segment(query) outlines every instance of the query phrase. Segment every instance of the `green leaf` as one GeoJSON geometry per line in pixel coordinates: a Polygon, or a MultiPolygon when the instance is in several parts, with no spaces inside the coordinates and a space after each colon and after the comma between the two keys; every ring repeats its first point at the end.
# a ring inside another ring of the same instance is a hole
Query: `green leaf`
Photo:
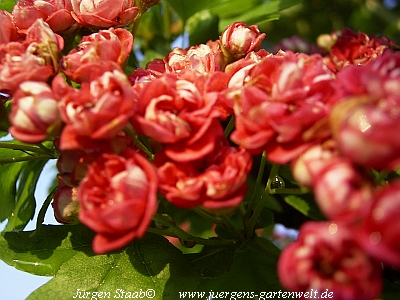
{"type": "Polygon", "coordinates": [[[91,249],[91,242],[94,234],[81,224],[78,225],[43,226],[39,234],[30,238],[31,232],[5,232],[0,239],[0,258],[19,269],[38,275],[51,275],[55,277],[31,294],[28,299],[70,299],[77,294],[77,289],[89,292],[109,292],[112,298],[119,295],[124,291],[133,293],[152,289],[156,295],[153,299],[178,299],[178,291],[190,291],[195,289],[201,277],[182,253],[164,238],[158,235],[146,234],[142,239],[132,242],[125,250],[104,255],[95,255],[91,249]]]}
{"type": "MultiPolygon", "coordinates": [[[[258,6],[252,5],[250,9],[242,9],[241,14],[227,18],[224,18],[220,23],[219,27],[220,31],[224,30],[227,26],[236,21],[240,21],[244,22],[248,25],[256,24],[259,25],[266,22],[279,19],[279,12],[290,7],[299,4],[305,0],[272,0],[270,1],[260,1],[264,3],[260,3],[258,6]]],[[[239,7],[244,5],[238,3],[239,7]]],[[[216,13],[216,11],[214,10],[211,12],[216,13]]]]}
{"type": "MultiPolygon", "coordinates": [[[[10,217],[15,207],[16,183],[20,173],[21,169],[25,163],[15,163],[13,164],[8,164],[0,166],[0,196],[1,194],[0,201],[0,222],[4,221],[6,218],[10,217]]],[[[5,149],[0,149],[0,153],[1,157],[5,157],[2,155],[5,149]]]]}
{"type": "Polygon", "coordinates": [[[189,44],[192,45],[204,44],[210,40],[216,40],[219,38],[218,25],[219,19],[217,15],[211,14],[208,10],[204,10],[197,13],[190,17],[187,21],[185,28],[189,35],[189,44]]]}
{"type": "Polygon", "coordinates": [[[320,211],[316,203],[312,194],[306,194],[301,196],[297,195],[289,195],[285,197],[284,198],[286,203],[287,203],[303,214],[315,220],[324,220],[326,219],[320,211]]]}
{"type": "Polygon", "coordinates": [[[36,205],[36,201],[34,195],[38,179],[43,168],[47,161],[48,160],[37,160],[35,161],[27,161],[23,166],[18,179],[18,183],[15,197],[16,201],[16,205],[10,217],[6,226],[5,231],[22,230],[33,217],[35,212],[36,205]]]}
{"type": "Polygon", "coordinates": [[[91,242],[94,233],[82,225],[73,225],[69,226],[55,225],[43,225],[40,230],[39,234],[31,236],[32,231],[20,232],[3,232],[0,238],[0,258],[6,263],[22,271],[37,275],[46,276],[55,276],[63,263],[71,259],[81,251],[88,255],[92,255],[91,248],[91,242]]]}
{"type": "Polygon", "coordinates": [[[9,12],[12,12],[12,10],[17,1],[15,0],[0,0],[0,10],[5,10],[9,12]]]}
{"type": "Polygon", "coordinates": [[[211,291],[218,292],[230,291],[245,292],[253,292],[258,293],[262,291],[278,291],[282,289],[277,278],[276,266],[280,251],[272,242],[264,238],[256,238],[247,243],[241,248],[236,251],[233,263],[229,271],[218,277],[208,279],[204,279],[198,287],[198,291],[203,291],[207,292],[211,291]]]}
{"type": "Polygon", "coordinates": [[[186,255],[189,259],[191,263],[199,272],[203,278],[211,278],[219,276],[227,272],[231,268],[236,250],[236,248],[232,247],[221,247],[205,246],[201,252],[202,253],[198,253],[190,254],[186,255]]]}
{"type": "Polygon", "coordinates": [[[245,1],[241,0],[222,0],[218,1],[214,0],[204,0],[200,1],[186,0],[168,0],[168,2],[182,19],[184,23],[192,16],[197,13],[201,11],[208,10],[213,14],[217,14],[221,17],[237,16],[245,11],[250,9],[259,4],[263,2],[263,0],[249,0],[245,1]]]}
{"type": "Polygon", "coordinates": [[[381,299],[386,300],[395,300],[399,299],[400,291],[400,283],[393,283],[388,280],[384,280],[383,283],[384,286],[382,296],[381,294],[381,299]]]}

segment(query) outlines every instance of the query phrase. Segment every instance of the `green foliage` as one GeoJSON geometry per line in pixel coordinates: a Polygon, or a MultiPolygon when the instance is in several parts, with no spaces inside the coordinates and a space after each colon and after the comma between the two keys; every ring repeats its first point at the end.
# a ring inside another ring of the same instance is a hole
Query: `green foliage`
{"type": "Polygon", "coordinates": [[[18,0],[0,0],[0,10],[5,10],[9,12],[11,12],[14,6],[17,1],[18,0]]]}
{"type": "Polygon", "coordinates": [[[32,236],[30,232],[5,232],[0,237],[0,258],[7,263],[21,270],[39,275],[54,276],[49,282],[32,293],[28,299],[69,299],[77,293],[77,289],[89,292],[110,292],[112,296],[123,293],[119,289],[129,292],[136,292],[153,290],[157,296],[153,299],[178,299],[178,292],[189,291],[253,291],[257,292],[266,290],[277,291],[281,289],[275,271],[279,250],[268,240],[261,238],[254,239],[238,247],[207,247],[199,254],[185,255],[160,235],[146,234],[142,239],[134,241],[125,249],[105,255],[96,255],[91,251],[92,231],[81,225],[69,226],[43,226],[39,234],[32,236]]]}
{"type": "MultiPolygon", "coordinates": [[[[188,234],[217,242],[221,239],[209,236],[217,235],[223,239],[239,241],[234,245],[198,245],[190,249],[180,246],[176,247],[159,235],[148,233],[141,239],[134,241],[125,249],[105,255],[95,255],[92,250],[93,232],[83,225],[59,226],[43,226],[37,232],[22,231],[34,215],[36,204],[34,194],[39,176],[50,155],[37,160],[37,155],[44,154],[38,150],[8,149],[0,147],[0,221],[8,220],[5,230],[0,237],[0,259],[19,270],[42,276],[55,276],[49,282],[34,292],[28,299],[70,299],[78,292],[111,292],[111,299],[119,289],[130,293],[153,290],[156,296],[152,299],[179,299],[178,291],[219,292],[233,291],[244,292],[277,291],[281,290],[276,271],[279,249],[268,239],[248,235],[240,237],[224,223],[222,218],[215,217],[216,227],[210,219],[206,220],[192,210],[179,210],[160,200],[159,212],[170,216],[178,226],[190,219],[188,234]],[[5,163],[13,159],[22,159],[16,163],[5,163]]],[[[361,0],[331,0],[327,6],[325,0],[166,0],[153,7],[143,15],[135,37],[135,49],[140,50],[144,57],[141,61],[133,52],[126,67],[128,73],[154,59],[163,57],[170,49],[171,43],[186,31],[190,46],[217,39],[223,30],[232,22],[239,21],[259,25],[270,43],[275,43],[286,37],[299,35],[313,41],[321,34],[347,26],[369,33],[382,33],[396,39],[400,39],[398,27],[400,23],[399,8],[386,9],[380,1],[371,1],[369,7],[361,0]],[[270,22],[279,18],[280,22],[270,22]]],[[[249,190],[245,203],[249,203],[252,197],[258,199],[263,196],[263,202],[253,229],[271,227],[284,204],[303,214],[306,219],[325,220],[311,194],[302,194],[294,182],[289,166],[281,166],[276,174],[283,178],[287,190],[297,189],[300,195],[281,196],[277,187],[273,195],[265,193],[265,177],[257,183],[253,178],[248,178],[249,190]]],[[[6,135],[8,127],[7,116],[9,107],[0,104],[0,137],[6,135]]],[[[399,292],[398,284],[385,282],[384,299],[396,299],[399,292]]],[[[242,220],[238,212],[229,216],[233,227],[241,230],[242,220]]],[[[0,9],[11,12],[16,0],[0,0],[0,9]]]]}
{"type": "Polygon", "coordinates": [[[325,218],[318,208],[312,195],[310,194],[305,194],[303,195],[289,195],[284,198],[286,203],[287,203],[306,216],[312,219],[317,220],[324,220],[325,218]]]}

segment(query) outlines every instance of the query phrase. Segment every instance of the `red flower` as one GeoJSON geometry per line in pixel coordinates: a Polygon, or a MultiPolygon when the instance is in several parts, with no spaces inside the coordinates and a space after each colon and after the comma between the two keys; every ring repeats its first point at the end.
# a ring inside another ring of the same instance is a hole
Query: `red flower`
{"type": "Polygon", "coordinates": [[[400,128],[400,124],[399,120],[400,114],[398,110],[400,103],[400,96],[383,98],[376,101],[368,97],[354,97],[344,100],[336,105],[331,114],[331,122],[335,139],[341,152],[352,161],[362,166],[376,169],[397,170],[400,166],[400,142],[398,135],[400,128]]]}
{"type": "Polygon", "coordinates": [[[6,44],[12,41],[16,41],[17,39],[17,29],[14,23],[13,16],[9,13],[6,11],[2,11],[1,9],[0,14],[0,24],[2,24],[2,28],[0,32],[0,45],[2,44],[6,44]]]}
{"type": "Polygon", "coordinates": [[[178,74],[187,69],[198,71],[199,73],[206,74],[221,70],[220,69],[218,52],[215,53],[209,46],[204,44],[199,45],[190,47],[189,49],[175,48],[164,58],[167,73],[178,74]]]}
{"type": "Polygon", "coordinates": [[[61,122],[58,109],[58,103],[51,89],[46,83],[30,81],[25,81],[20,85],[18,90],[15,92],[10,115],[9,117],[11,125],[9,132],[17,139],[26,143],[36,143],[43,142],[48,137],[58,133],[61,122]]]}
{"type": "Polygon", "coordinates": [[[328,116],[330,96],[333,92],[333,75],[324,67],[320,55],[293,54],[289,52],[266,57],[246,72],[247,76],[243,76],[245,88],[238,93],[232,93],[235,100],[234,105],[234,110],[236,118],[236,128],[232,135],[232,140],[257,155],[266,149],[269,160],[278,163],[288,163],[317,141],[320,141],[329,137],[328,116]]]}
{"type": "Polygon", "coordinates": [[[65,150],[80,149],[84,149],[88,147],[87,142],[92,141],[102,143],[113,139],[123,130],[134,113],[133,108],[136,97],[125,74],[118,71],[104,73],[101,77],[89,83],[84,82],[79,90],[68,87],[60,76],[53,81],[55,90],[63,96],[60,102],[60,107],[61,117],[66,124],[61,135],[60,149],[65,150]]]}
{"type": "Polygon", "coordinates": [[[327,290],[332,294],[334,299],[343,300],[374,299],[379,296],[381,289],[381,264],[368,256],[354,240],[354,233],[341,224],[322,222],[309,222],[300,227],[299,239],[283,250],[278,263],[278,275],[283,286],[289,290],[298,292],[317,291],[320,297],[327,290]]]}
{"type": "Polygon", "coordinates": [[[389,265],[392,265],[398,268],[400,267],[400,229],[398,225],[400,214],[400,180],[397,179],[380,188],[375,197],[375,201],[369,215],[360,226],[360,231],[356,236],[361,242],[367,253],[389,265]]]}
{"type": "Polygon", "coordinates": [[[337,92],[335,96],[336,104],[333,108],[330,118],[333,135],[338,144],[338,147],[343,154],[359,165],[376,169],[397,170],[400,165],[400,142],[397,136],[400,128],[399,119],[400,90],[399,86],[400,78],[400,55],[388,52],[364,66],[348,66],[339,73],[337,79],[337,92]]]}
{"type": "Polygon", "coordinates": [[[74,49],[67,55],[63,57],[60,64],[63,72],[72,80],[79,83],[93,80],[100,76],[107,71],[119,70],[131,51],[133,46],[133,36],[129,31],[119,28],[117,29],[111,28],[107,30],[101,30],[88,36],[84,36],[81,42],[78,46],[78,50],[74,49]]]}
{"type": "Polygon", "coordinates": [[[114,26],[122,26],[129,25],[133,23],[139,11],[139,7],[135,7],[132,0],[71,0],[72,8],[71,15],[81,26],[106,28],[114,26]]]}
{"type": "Polygon", "coordinates": [[[170,74],[165,74],[160,78],[135,86],[139,91],[136,115],[132,122],[137,131],[164,144],[167,156],[177,161],[185,161],[196,160],[213,151],[216,138],[221,134],[222,128],[216,118],[223,115],[223,109],[217,107],[218,91],[225,86],[224,80],[217,86],[203,76],[189,70],[180,79],[170,74]]]}
{"type": "Polygon", "coordinates": [[[15,91],[20,83],[27,80],[36,81],[45,81],[55,74],[58,69],[58,56],[63,47],[63,41],[61,37],[54,34],[48,26],[43,20],[39,19],[28,29],[25,41],[19,42],[11,42],[7,44],[0,44],[0,91],[5,91],[11,94],[15,91]]]}
{"type": "Polygon", "coordinates": [[[379,38],[373,35],[370,36],[361,32],[357,33],[347,27],[340,32],[332,34],[332,38],[336,40],[330,50],[330,55],[327,64],[333,71],[339,71],[349,64],[354,65],[363,65],[367,64],[383,54],[384,52],[393,42],[387,38],[383,37],[379,38]]]}
{"type": "Polygon", "coordinates": [[[44,20],[54,32],[59,32],[68,33],[76,29],[75,21],[70,14],[72,8],[69,0],[25,0],[23,1],[18,1],[14,7],[12,12],[17,27],[20,32],[24,32],[38,19],[44,20]]]}
{"type": "Polygon", "coordinates": [[[135,238],[142,237],[150,223],[157,209],[157,196],[158,178],[154,168],[147,159],[133,151],[128,150],[120,155],[111,154],[103,154],[90,165],[86,177],[80,182],[78,193],[81,209],[78,219],[97,233],[93,241],[93,250],[99,254],[118,249],[126,245],[135,238]]]}
{"type": "Polygon", "coordinates": [[[177,206],[187,208],[201,205],[203,207],[211,211],[221,213],[229,211],[239,205],[243,198],[247,190],[246,178],[251,169],[252,159],[250,154],[243,149],[239,150],[236,148],[228,146],[225,139],[221,138],[219,142],[223,144],[218,146],[213,153],[208,155],[203,158],[196,161],[191,161],[187,163],[181,163],[168,159],[163,151],[156,154],[155,161],[160,179],[160,190],[169,202],[177,206]]]}

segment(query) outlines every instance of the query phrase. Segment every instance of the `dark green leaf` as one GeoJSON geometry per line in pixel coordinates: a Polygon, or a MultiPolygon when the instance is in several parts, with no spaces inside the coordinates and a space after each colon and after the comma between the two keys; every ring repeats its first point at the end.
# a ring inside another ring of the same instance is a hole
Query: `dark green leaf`
{"type": "Polygon", "coordinates": [[[233,263],[229,271],[220,276],[209,279],[204,279],[198,287],[198,291],[203,291],[207,292],[211,291],[218,292],[228,291],[247,292],[253,292],[258,293],[262,291],[278,291],[282,289],[279,283],[276,270],[277,262],[280,251],[272,242],[264,238],[256,238],[250,241],[240,249],[236,251],[233,263]]]}
{"type": "Polygon", "coordinates": [[[77,294],[78,289],[91,293],[103,292],[111,298],[118,297],[133,297],[143,295],[143,299],[177,299],[178,291],[189,291],[194,289],[200,277],[190,265],[181,252],[173,246],[164,238],[157,235],[148,234],[142,239],[135,241],[122,252],[95,256],[89,252],[78,252],[70,259],[64,262],[53,279],[30,295],[28,299],[70,299],[77,294]],[[151,297],[149,293],[153,293],[156,297],[151,297]]]}
{"type": "Polygon", "coordinates": [[[11,12],[13,8],[17,1],[18,0],[0,0],[0,10],[5,10],[9,12],[11,12]]]}
{"type": "Polygon", "coordinates": [[[393,283],[387,280],[384,280],[384,285],[383,292],[381,296],[381,299],[384,300],[398,300],[400,295],[400,284],[398,283],[393,283]]]}
{"type": "Polygon", "coordinates": [[[34,161],[28,161],[24,164],[18,179],[18,183],[16,193],[16,204],[11,216],[9,217],[8,222],[4,231],[22,230],[31,219],[33,218],[36,206],[36,201],[34,195],[38,179],[43,168],[47,161],[45,160],[38,160],[34,161]]]}
{"type": "Polygon", "coordinates": [[[219,276],[227,272],[231,268],[236,250],[236,248],[232,247],[217,247],[205,246],[201,252],[201,253],[188,254],[187,256],[192,264],[199,272],[204,278],[211,278],[219,276]]]}
{"type": "Polygon", "coordinates": [[[325,220],[325,218],[321,212],[320,211],[316,203],[315,202],[313,195],[309,194],[304,194],[306,195],[289,195],[284,198],[286,203],[287,203],[303,214],[315,220],[325,220]]]}

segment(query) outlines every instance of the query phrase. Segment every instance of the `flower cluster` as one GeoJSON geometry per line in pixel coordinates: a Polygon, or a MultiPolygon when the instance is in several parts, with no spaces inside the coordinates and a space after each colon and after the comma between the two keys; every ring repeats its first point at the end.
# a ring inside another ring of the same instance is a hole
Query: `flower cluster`
{"type": "Polygon", "coordinates": [[[97,254],[121,248],[145,233],[157,212],[158,201],[166,201],[180,208],[200,208],[208,214],[222,215],[231,213],[242,204],[248,189],[247,182],[254,157],[264,153],[270,163],[290,166],[297,184],[313,192],[315,200],[328,221],[304,223],[296,241],[283,250],[278,267],[278,274],[285,288],[295,291],[330,289],[337,299],[372,299],[381,293],[381,263],[400,267],[400,232],[396,224],[400,214],[400,183],[396,173],[400,168],[400,140],[397,136],[400,129],[400,55],[395,54],[393,41],[346,29],[320,38],[320,46],[305,46],[297,39],[283,41],[281,50],[271,53],[261,48],[265,35],[256,28],[237,21],[224,30],[219,39],[185,49],[175,48],[162,59],[155,60],[129,74],[124,73],[124,66],[133,48],[134,35],[128,29],[145,10],[159,1],[122,0],[113,2],[84,0],[46,1],[18,1],[12,14],[2,11],[0,17],[3,28],[0,37],[0,92],[8,95],[11,104],[9,133],[20,142],[35,144],[52,139],[58,154],[58,188],[53,203],[56,219],[62,223],[81,222],[96,232],[92,247],[97,254]],[[76,48],[62,54],[65,39],[77,33],[82,27],[90,27],[94,33],[83,36],[76,48]],[[290,48],[305,48],[309,53],[293,52],[290,48]]]}

